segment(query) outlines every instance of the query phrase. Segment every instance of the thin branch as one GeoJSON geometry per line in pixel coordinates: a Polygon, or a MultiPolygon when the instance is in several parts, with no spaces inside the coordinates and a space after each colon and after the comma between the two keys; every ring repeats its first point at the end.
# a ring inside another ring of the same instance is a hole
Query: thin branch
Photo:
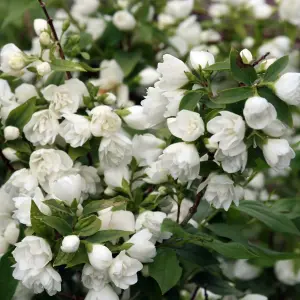
{"type": "Polygon", "coordinates": [[[257,65],[264,60],[265,60],[270,53],[271,52],[267,52],[267,53],[257,60],[255,61],[251,64],[253,67],[257,65]]]}
{"type": "Polygon", "coordinates": [[[193,206],[189,209],[189,213],[188,214],[185,218],[181,224],[183,226],[184,226],[191,220],[193,216],[197,211],[199,204],[200,204],[203,192],[202,191],[200,192],[196,195],[196,199],[193,206]]]}
{"type": "Polygon", "coordinates": [[[195,300],[197,296],[198,292],[200,288],[200,286],[197,286],[194,291],[192,295],[190,300],[195,300]]]}
{"type": "MultiPolygon", "coordinates": [[[[57,44],[59,51],[59,52],[61,59],[65,60],[65,56],[60,42],[57,34],[53,23],[53,19],[50,16],[47,10],[46,5],[42,0],[38,0],[43,11],[47,19],[47,21],[50,27],[53,37],[57,44]]],[[[66,75],[68,79],[71,79],[72,77],[70,72],[68,71],[66,71],[66,75]]]]}
{"type": "Polygon", "coordinates": [[[204,292],[205,300],[209,300],[206,286],[204,289],[204,292]]]}

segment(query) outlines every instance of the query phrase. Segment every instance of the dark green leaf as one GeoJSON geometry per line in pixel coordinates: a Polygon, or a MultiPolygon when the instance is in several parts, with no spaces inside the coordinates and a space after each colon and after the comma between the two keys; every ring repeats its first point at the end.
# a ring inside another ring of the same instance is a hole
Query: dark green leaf
{"type": "Polygon", "coordinates": [[[118,63],[121,67],[124,73],[124,75],[125,77],[129,75],[133,70],[141,58],[141,52],[137,51],[135,51],[127,52],[120,51],[115,54],[115,58],[118,63]]]}
{"type": "Polygon", "coordinates": [[[79,220],[75,226],[74,231],[75,229],[75,234],[79,235],[80,236],[90,236],[94,234],[100,230],[101,226],[101,221],[97,216],[93,215],[90,216],[79,220]]]}
{"type": "Polygon", "coordinates": [[[108,22],[104,32],[100,40],[102,42],[100,43],[106,46],[106,47],[110,46],[111,47],[117,46],[122,39],[123,37],[123,33],[116,28],[113,24],[112,22],[108,22]]]}
{"type": "Polygon", "coordinates": [[[41,222],[45,223],[45,224],[59,232],[62,236],[67,236],[71,234],[72,233],[72,229],[70,225],[63,219],[55,216],[43,216],[39,218],[41,222]]]}
{"type": "Polygon", "coordinates": [[[85,240],[91,243],[102,243],[116,239],[117,239],[128,236],[132,234],[133,233],[128,231],[114,230],[104,230],[98,232],[92,236],[89,237],[85,240]]]}
{"type": "Polygon", "coordinates": [[[281,213],[288,217],[290,219],[295,219],[299,217],[300,217],[300,199],[282,199],[275,201],[271,208],[272,211],[276,213],[281,213]]]}
{"type": "Polygon", "coordinates": [[[89,261],[86,249],[85,244],[81,242],[79,248],[71,260],[68,262],[67,267],[68,268],[69,268],[73,267],[77,265],[89,263],[89,261]]]}
{"type": "Polygon", "coordinates": [[[60,85],[64,83],[65,73],[63,72],[52,72],[47,79],[44,85],[45,87],[51,84],[59,86],[60,85]]]}
{"type": "Polygon", "coordinates": [[[30,145],[26,142],[22,140],[15,140],[13,141],[9,141],[7,142],[7,146],[17,151],[17,152],[24,153],[29,155],[31,154],[31,150],[30,145]]]}
{"type": "Polygon", "coordinates": [[[204,161],[202,162],[201,162],[199,175],[202,176],[207,176],[212,172],[217,171],[221,168],[213,161],[204,161]]]}
{"type": "Polygon", "coordinates": [[[102,69],[100,68],[94,68],[85,63],[81,62],[80,64],[83,68],[85,71],[94,72],[98,72],[102,69]]]}
{"type": "Polygon", "coordinates": [[[286,68],[289,62],[289,56],[283,56],[274,62],[267,70],[263,78],[263,81],[266,82],[271,82],[276,80],[281,72],[286,68]]]}
{"type": "Polygon", "coordinates": [[[240,101],[245,100],[253,96],[254,95],[254,91],[252,87],[241,87],[237,88],[233,88],[225,90],[219,92],[217,96],[210,99],[215,103],[228,104],[235,103],[240,101]]]}
{"type": "Polygon", "coordinates": [[[60,201],[52,199],[53,200],[48,200],[44,201],[45,204],[49,206],[52,212],[58,212],[63,214],[72,215],[74,215],[73,214],[70,208],[63,205],[62,201],[60,201]]]}
{"type": "Polygon", "coordinates": [[[230,70],[230,61],[228,60],[223,61],[225,62],[218,62],[205,68],[204,70],[207,71],[217,71],[230,70]]]}
{"type": "Polygon", "coordinates": [[[57,254],[53,263],[53,265],[54,267],[62,265],[66,265],[70,262],[71,262],[74,257],[76,253],[65,253],[60,248],[57,254]]]}
{"type": "Polygon", "coordinates": [[[88,148],[84,147],[76,147],[78,148],[69,147],[68,153],[69,155],[72,159],[74,161],[80,157],[86,156],[89,152],[90,150],[88,148]]]}
{"type": "Polygon", "coordinates": [[[85,72],[86,70],[81,64],[81,63],[71,61],[60,59],[53,59],[51,62],[51,69],[54,71],[64,72],[68,71],[72,72],[74,71],[78,71],[85,72]]]}
{"type": "Polygon", "coordinates": [[[188,93],[182,98],[182,99],[179,106],[179,110],[187,110],[194,111],[197,105],[200,101],[203,94],[204,93],[193,91],[188,93]]]}

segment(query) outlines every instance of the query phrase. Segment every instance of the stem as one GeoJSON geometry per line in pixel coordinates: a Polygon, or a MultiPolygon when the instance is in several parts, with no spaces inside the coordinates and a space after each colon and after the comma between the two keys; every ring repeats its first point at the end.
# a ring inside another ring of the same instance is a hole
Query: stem
{"type": "Polygon", "coordinates": [[[198,292],[200,288],[200,286],[197,286],[194,291],[191,297],[191,300],[195,300],[197,296],[198,292]]]}
{"type": "Polygon", "coordinates": [[[257,60],[255,61],[251,64],[252,66],[253,67],[257,65],[264,60],[265,60],[270,53],[271,52],[267,52],[267,53],[257,60]]]}
{"type": "Polygon", "coordinates": [[[202,191],[200,192],[196,195],[196,199],[194,205],[189,209],[189,213],[188,214],[185,218],[181,224],[183,226],[184,226],[191,220],[193,216],[197,211],[199,205],[201,201],[202,193],[202,191]]]}
{"type": "MultiPolygon", "coordinates": [[[[65,60],[65,56],[60,42],[58,37],[53,23],[53,19],[50,16],[47,10],[46,5],[42,0],[38,0],[43,11],[47,19],[47,21],[50,27],[51,31],[53,35],[53,37],[57,44],[59,51],[59,52],[61,59],[65,60]]],[[[72,77],[70,72],[68,71],[66,71],[66,73],[67,79],[71,79],[72,77]]]]}

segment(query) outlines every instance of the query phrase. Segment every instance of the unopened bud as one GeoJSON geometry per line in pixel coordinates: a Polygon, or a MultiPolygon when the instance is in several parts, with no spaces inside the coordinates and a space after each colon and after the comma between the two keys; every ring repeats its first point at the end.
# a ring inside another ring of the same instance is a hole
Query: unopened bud
{"type": "Polygon", "coordinates": [[[5,139],[9,141],[9,140],[13,140],[17,139],[20,135],[20,132],[18,128],[13,126],[8,126],[6,127],[5,127],[4,131],[4,135],[5,139]]]}
{"type": "Polygon", "coordinates": [[[50,34],[48,32],[44,31],[42,32],[41,33],[39,37],[39,40],[41,45],[46,47],[50,46],[52,42],[51,39],[50,34]]]}
{"type": "Polygon", "coordinates": [[[70,20],[68,19],[66,19],[63,24],[62,28],[63,32],[67,31],[70,26],[70,20]]]}
{"type": "Polygon", "coordinates": [[[107,93],[103,95],[105,97],[104,102],[105,104],[109,105],[113,105],[116,101],[117,100],[116,96],[112,93],[107,93]]]}
{"type": "Polygon", "coordinates": [[[8,147],[4,149],[3,148],[2,152],[5,158],[9,160],[10,162],[14,162],[19,160],[18,156],[17,155],[17,151],[11,148],[8,147]]]}
{"type": "Polygon", "coordinates": [[[240,52],[240,56],[244,64],[249,64],[253,61],[253,57],[251,52],[247,49],[245,49],[240,52]]]}
{"type": "Polygon", "coordinates": [[[41,76],[43,76],[49,74],[51,71],[51,67],[49,63],[47,62],[43,62],[39,64],[36,67],[37,73],[41,76]]]}
{"type": "Polygon", "coordinates": [[[62,242],[61,249],[64,253],[73,253],[77,251],[79,247],[80,243],[80,239],[75,235],[71,235],[64,237],[64,238],[62,242]]]}

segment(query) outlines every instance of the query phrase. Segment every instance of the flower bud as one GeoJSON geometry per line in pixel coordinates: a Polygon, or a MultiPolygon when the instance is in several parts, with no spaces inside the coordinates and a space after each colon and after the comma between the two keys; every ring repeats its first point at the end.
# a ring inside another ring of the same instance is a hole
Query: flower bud
{"type": "Polygon", "coordinates": [[[116,96],[112,93],[107,93],[103,96],[105,97],[104,102],[104,103],[108,105],[111,105],[115,104],[116,100],[117,100],[116,96]]]}
{"type": "Polygon", "coordinates": [[[5,139],[9,141],[9,140],[13,140],[17,139],[20,135],[20,132],[18,128],[13,126],[8,126],[6,127],[5,127],[4,131],[4,135],[5,139]]]}
{"type": "Polygon", "coordinates": [[[64,238],[62,242],[61,249],[61,250],[66,253],[73,253],[77,251],[79,247],[80,243],[80,239],[75,235],[71,235],[64,237],[64,238]]]}
{"type": "Polygon", "coordinates": [[[144,86],[150,86],[154,84],[159,78],[160,76],[158,72],[152,67],[147,67],[139,73],[139,83],[144,86]]]}
{"type": "Polygon", "coordinates": [[[42,19],[35,19],[34,22],[34,26],[35,34],[36,32],[37,36],[40,36],[42,32],[46,31],[48,28],[48,24],[46,20],[42,19]]]}
{"type": "Polygon", "coordinates": [[[247,49],[245,49],[240,52],[240,56],[244,64],[250,64],[252,62],[253,58],[252,53],[247,49]]]}
{"type": "Polygon", "coordinates": [[[18,53],[16,53],[11,56],[8,62],[9,66],[14,70],[22,70],[24,68],[26,64],[24,55],[20,52],[18,53]]]}
{"type": "Polygon", "coordinates": [[[76,34],[75,34],[71,36],[70,36],[68,40],[69,43],[73,44],[77,44],[80,40],[80,35],[76,34]]]}
{"type": "Polygon", "coordinates": [[[118,11],[114,14],[113,19],[113,23],[119,30],[124,31],[130,31],[134,29],[136,25],[136,21],[134,17],[128,11],[124,10],[122,11],[118,11]]]}
{"type": "Polygon", "coordinates": [[[68,19],[66,19],[63,24],[62,28],[63,32],[67,31],[70,26],[70,20],[68,19]]]}
{"type": "Polygon", "coordinates": [[[8,147],[4,149],[3,148],[2,152],[6,159],[7,159],[11,162],[14,162],[19,160],[18,156],[17,155],[17,151],[11,148],[8,147]]]}
{"type": "Polygon", "coordinates": [[[94,244],[93,246],[92,244],[92,248],[91,252],[88,252],[88,256],[90,263],[95,269],[100,271],[108,268],[111,264],[113,259],[112,256],[112,252],[106,247],[102,245],[98,244],[94,244]]]}
{"type": "Polygon", "coordinates": [[[39,39],[40,43],[42,46],[49,47],[47,46],[51,45],[51,38],[48,32],[44,31],[40,34],[39,39]]]}
{"type": "Polygon", "coordinates": [[[4,237],[8,243],[13,245],[14,244],[17,242],[19,235],[20,231],[16,223],[15,222],[11,222],[6,228],[6,229],[4,233],[4,237]]]}
{"type": "Polygon", "coordinates": [[[213,152],[217,150],[218,148],[218,143],[216,142],[212,142],[211,139],[207,138],[204,139],[205,147],[210,151],[208,152],[213,152]]]}
{"type": "Polygon", "coordinates": [[[255,39],[253,37],[249,36],[247,37],[243,40],[243,41],[242,45],[246,48],[251,48],[253,47],[255,43],[255,39]]]}
{"type": "Polygon", "coordinates": [[[37,72],[40,76],[43,76],[49,74],[51,71],[51,67],[49,63],[47,62],[43,62],[39,64],[38,64],[36,68],[37,72]]]}
{"type": "Polygon", "coordinates": [[[267,59],[261,62],[256,69],[258,73],[259,72],[264,72],[278,59],[274,58],[270,58],[272,59],[267,59]]]}
{"type": "Polygon", "coordinates": [[[192,66],[195,70],[198,70],[200,66],[203,69],[215,63],[215,59],[213,55],[213,54],[210,53],[205,51],[191,51],[190,56],[190,62],[192,66]]]}
{"type": "Polygon", "coordinates": [[[9,244],[4,237],[0,236],[0,256],[6,252],[8,250],[9,244]]]}

